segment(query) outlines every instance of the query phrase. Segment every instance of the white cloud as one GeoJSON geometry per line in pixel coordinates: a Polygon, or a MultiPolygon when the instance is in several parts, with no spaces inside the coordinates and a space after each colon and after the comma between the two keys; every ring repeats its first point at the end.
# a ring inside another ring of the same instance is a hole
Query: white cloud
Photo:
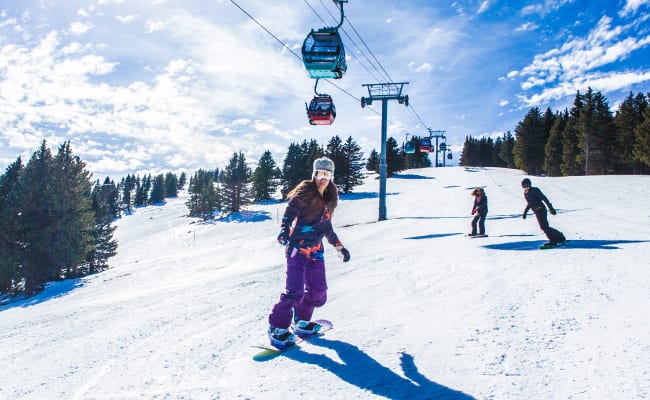
{"type": "Polygon", "coordinates": [[[93,26],[91,23],[77,22],[72,22],[70,25],[69,29],[71,33],[77,34],[81,34],[85,33],[93,28],[93,26]]]}
{"type": "Polygon", "coordinates": [[[503,107],[509,104],[509,101],[507,100],[502,100],[499,102],[499,106],[503,107]]]}
{"type": "Polygon", "coordinates": [[[8,26],[17,25],[17,20],[14,18],[10,18],[4,21],[0,21],[0,28],[3,28],[8,26]]]}
{"type": "Polygon", "coordinates": [[[524,15],[537,14],[543,17],[544,16],[552,12],[556,11],[566,5],[574,2],[574,0],[547,0],[541,3],[529,5],[523,8],[521,12],[524,15]]]}
{"type": "Polygon", "coordinates": [[[524,102],[527,106],[537,106],[550,103],[552,101],[574,96],[579,91],[584,91],[588,86],[597,91],[608,92],[630,88],[637,84],[646,83],[650,82],[650,72],[616,72],[614,73],[596,73],[576,78],[570,81],[563,82],[553,87],[543,89],[540,93],[529,96],[519,96],[520,100],[524,102]]]}
{"type": "Polygon", "coordinates": [[[129,23],[134,21],[139,18],[139,16],[135,14],[131,14],[129,15],[123,15],[125,16],[119,15],[115,17],[115,18],[119,21],[123,23],[129,23]]]}
{"type": "Polygon", "coordinates": [[[479,7],[478,11],[477,9],[477,14],[481,14],[485,12],[489,9],[490,4],[489,0],[484,0],[479,7]]]}
{"type": "Polygon", "coordinates": [[[145,22],[145,29],[147,33],[153,33],[162,30],[165,26],[165,22],[159,19],[152,19],[154,20],[149,20],[145,22]]]}
{"type": "Polygon", "coordinates": [[[528,22],[521,25],[514,30],[517,32],[524,32],[533,31],[537,29],[538,27],[537,25],[531,22],[528,22]]]}
{"type": "MultiPolygon", "coordinates": [[[[528,76],[527,80],[522,84],[522,89],[527,90],[537,86],[543,86],[547,84],[573,80],[601,67],[615,63],[625,59],[633,52],[650,44],[650,35],[637,38],[631,36],[622,38],[628,28],[623,26],[611,27],[611,17],[604,16],[593,30],[584,38],[573,39],[560,47],[535,56],[533,62],[518,73],[522,76],[528,76]]],[[[513,71],[509,75],[516,76],[513,71]]]]}
{"type": "Polygon", "coordinates": [[[418,73],[421,72],[429,72],[433,70],[433,66],[429,63],[424,62],[424,63],[419,64],[419,65],[414,62],[410,62],[409,64],[409,68],[414,71],[418,73]]]}
{"type": "Polygon", "coordinates": [[[620,16],[623,17],[635,14],[642,5],[650,5],[650,0],[626,0],[626,3],[624,7],[619,13],[620,16]]]}

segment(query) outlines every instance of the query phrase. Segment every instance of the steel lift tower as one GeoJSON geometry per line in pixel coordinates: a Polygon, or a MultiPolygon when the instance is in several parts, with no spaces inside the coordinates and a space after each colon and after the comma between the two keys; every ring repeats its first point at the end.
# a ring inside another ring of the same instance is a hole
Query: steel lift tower
{"type": "Polygon", "coordinates": [[[388,83],[362,84],[363,87],[367,87],[368,91],[368,97],[361,97],[361,104],[362,108],[379,100],[382,102],[382,117],[380,169],[379,217],[378,221],[386,220],[386,178],[387,170],[386,157],[387,125],[388,100],[396,100],[401,104],[408,106],[408,95],[402,95],[403,87],[409,82],[400,82],[396,83],[388,83]]]}

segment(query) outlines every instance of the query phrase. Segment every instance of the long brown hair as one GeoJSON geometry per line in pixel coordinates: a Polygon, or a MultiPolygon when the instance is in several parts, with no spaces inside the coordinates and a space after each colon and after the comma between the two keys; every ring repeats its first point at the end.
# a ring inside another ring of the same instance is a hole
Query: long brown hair
{"type": "Polygon", "coordinates": [[[476,188],[475,187],[471,193],[472,196],[477,196],[479,194],[485,195],[485,192],[483,188],[477,187],[476,188]]]}
{"type": "Polygon", "coordinates": [[[335,184],[330,180],[322,196],[321,195],[316,184],[313,179],[309,180],[304,180],[288,193],[287,197],[290,199],[294,198],[298,198],[304,202],[307,207],[315,212],[325,205],[327,205],[330,212],[333,212],[338,203],[338,190],[335,184]]]}

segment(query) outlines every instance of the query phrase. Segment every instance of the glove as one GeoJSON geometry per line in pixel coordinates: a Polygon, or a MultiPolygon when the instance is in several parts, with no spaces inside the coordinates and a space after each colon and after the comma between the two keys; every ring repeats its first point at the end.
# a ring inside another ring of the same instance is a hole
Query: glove
{"type": "Polygon", "coordinates": [[[556,210],[551,206],[549,206],[549,211],[551,215],[556,215],[556,210]]]}
{"type": "Polygon", "coordinates": [[[277,239],[278,243],[283,246],[286,246],[288,242],[288,238],[286,236],[284,231],[281,231],[278,236],[277,239]]]}
{"type": "Polygon", "coordinates": [[[522,214],[522,219],[524,219],[525,221],[527,214],[525,213],[522,214]]]}
{"type": "Polygon", "coordinates": [[[348,262],[350,259],[350,254],[348,250],[342,246],[337,246],[336,249],[338,253],[339,259],[340,257],[343,261],[344,262],[348,262]]]}

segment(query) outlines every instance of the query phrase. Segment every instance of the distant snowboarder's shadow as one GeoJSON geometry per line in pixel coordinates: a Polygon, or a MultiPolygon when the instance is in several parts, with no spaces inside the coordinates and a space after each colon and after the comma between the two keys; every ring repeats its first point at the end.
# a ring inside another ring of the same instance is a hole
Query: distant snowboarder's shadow
{"type": "Polygon", "coordinates": [[[355,346],[345,342],[318,337],[311,340],[309,344],[324,347],[335,350],[343,363],[336,361],[326,355],[309,353],[302,351],[293,351],[285,353],[287,357],[299,362],[316,365],[329,371],[348,383],[369,391],[374,394],[392,399],[435,399],[458,400],[469,400],[474,398],[464,393],[433,382],[420,373],[415,365],[413,356],[407,353],[401,353],[401,367],[406,379],[382,365],[355,346]]]}

